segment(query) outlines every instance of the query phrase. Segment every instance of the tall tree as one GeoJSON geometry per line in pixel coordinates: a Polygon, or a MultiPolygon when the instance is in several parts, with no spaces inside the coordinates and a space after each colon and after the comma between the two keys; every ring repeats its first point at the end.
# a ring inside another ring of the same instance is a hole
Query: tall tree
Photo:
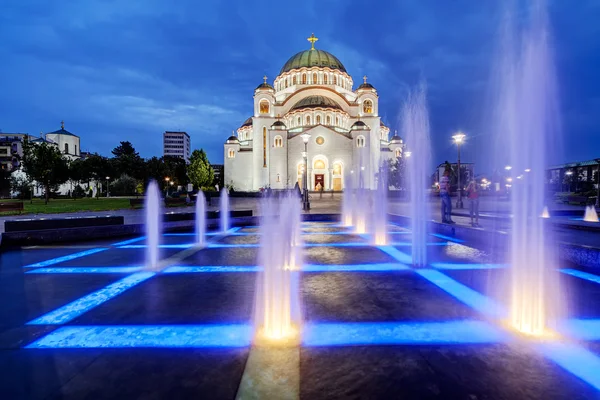
{"type": "Polygon", "coordinates": [[[191,182],[199,189],[206,187],[212,184],[214,177],[214,172],[203,149],[198,150],[194,150],[191,155],[189,164],[187,170],[187,174],[191,182]]]}
{"type": "Polygon", "coordinates": [[[112,151],[114,157],[112,160],[113,168],[117,178],[125,174],[133,177],[137,179],[142,179],[144,175],[143,173],[144,161],[129,141],[121,141],[119,146],[115,147],[112,151]]]}
{"type": "Polygon", "coordinates": [[[179,157],[171,156],[164,156],[162,158],[165,165],[166,173],[170,180],[176,185],[183,185],[187,184],[188,180],[187,173],[187,166],[185,160],[179,157]]]}
{"type": "Polygon", "coordinates": [[[152,180],[156,181],[161,189],[164,189],[165,185],[165,177],[168,177],[168,172],[165,165],[163,158],[153,157],[146,160],[144,170],[144,187],[147,187],[149,182],[152,180]]]}
{"type": "Polygon", "coordinates": [[[69,168],[67,159],[63,157],[57,146],[47,143],[33,143],[26,140],[23,144],[23,169],[30,179],[34,180],[44,188],[45,200],[45,204],[49,203],[50,189],[65,182],[69,179],[69,168]]]}

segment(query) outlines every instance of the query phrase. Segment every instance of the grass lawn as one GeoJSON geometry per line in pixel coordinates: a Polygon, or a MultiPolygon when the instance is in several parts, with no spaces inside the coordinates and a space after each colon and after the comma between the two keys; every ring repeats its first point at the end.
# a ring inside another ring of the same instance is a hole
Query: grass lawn
{"type": "MultiPolygon", "coordinates": [[[[33,199],[33,204],[28,200],[24,200],[24,209],[23,213],[27,214],[40,213],[65,213],[83,211],[102,211],[122,209],[130,207],[128,198],[83,198],[78,200],[66,199],[51,199],[46,206],[43,199],[33,199]]],[[[18,214],[18,212],[0,212],[0,215],[5,215],[18,214]]],[[[3,200],[0,202],[11,202],[17,200],[3,200]]]]}

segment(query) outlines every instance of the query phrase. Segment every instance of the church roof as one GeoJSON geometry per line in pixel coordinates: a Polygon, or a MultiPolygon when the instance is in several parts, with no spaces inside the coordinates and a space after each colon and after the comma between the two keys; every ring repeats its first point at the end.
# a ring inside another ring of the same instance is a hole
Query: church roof
{"type": "Polygon", "coordinates": [[[248,119],[244,121],[244,122],[241,126],[241,127],[252,126],[253,124],[253,122],[252,117],[249,117],[248,119]]]}
{"type": "Polygon", "coordinates": [[[51,140],[47,139],[44,137],[40,137],[31,140],[32,143],[46,143],[55,144],[55,142],[51,140]]]}
{"type": "Polygon", "coordinates": [[[342,110],[339,104],[333,100],[327,97],[318,95],[309,96],[300,100],[292,107],[290,111],[295,110],[306,108],[332,108],[342,110]]]}
{"type": "Polygon", "coordinates": [[[64,129],[64,121],[61,121],[61,129],[51,132],[47,133],[50,134],[57,134],[73,136],[78,137],[78,136],[64,129]]]}
{"type": "Polygon", "coordinates": [[[315,49],[309,49],[295,54],[285,63],[280,72],[280,74],[296,69],[299,69],[305,67],[309,68],[312,67],[326,67],[343,72],[347,71],[339,59],[327,51],[315,49]]]}
{"type": "Polygon", "coordinates": [[[390,142],[402,142],[402,141],[401,137],[396,134],[390,139],[390,142]]]}
{"type": "Polygon", "coordinates": [[[230,136],[227,140],[227,142],[232,141],[238,142],[239,141],[237,137],[232,135],[233,136],[230,136]]]}
{"type": "Polygon", "coordinates": [[[369,83],[362,83],[357,89],[357,90],[362,89],[375,89],[374,86],[369,83]]]}
{"type": "Polygon", "coordinates": [[[360,121],[356,121],[351,127],[351,130],[368,130],[370,129],[364,122],[360,121]]]}
{"type": "Polygon", "coordinates": [[[286,128],[285,124],[282,121],[278,120],[271,125],[271,129],[280,129],[285,130],[286,128]]]}

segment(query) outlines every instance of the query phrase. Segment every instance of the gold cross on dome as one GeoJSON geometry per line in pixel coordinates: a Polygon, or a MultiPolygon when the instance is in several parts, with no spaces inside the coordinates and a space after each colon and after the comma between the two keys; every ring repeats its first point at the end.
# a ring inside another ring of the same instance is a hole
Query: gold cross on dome
{"type": "Polygon", "coordinates": [[[364,75],[363,78],[365,85],[367,82],[367,75],[364,75]]]}
{"type": "Polygon", "coordinates": [[[64,120],[62,120],[61,123],[61,129],[64,129],[64,120]]]}
{"type": "Polygon", "coordinates": [[[314,50],[315,48],[314,46],[315,42],[319,40],[317,37],[316,38],[313,32],[310,37],[306,39],[311,43],[311,50],[314,50]]]}
{"type": "Polygon", "coordinates": [[[267,82],[267,76],[265,75],[264,74],[263,78],[265,85],[267,82]]]}

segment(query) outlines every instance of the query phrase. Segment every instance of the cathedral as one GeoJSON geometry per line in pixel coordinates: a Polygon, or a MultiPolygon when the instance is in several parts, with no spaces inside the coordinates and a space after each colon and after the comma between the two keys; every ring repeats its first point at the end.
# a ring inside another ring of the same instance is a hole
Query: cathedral
{"type": "Polygon", "coordinates": [[[378,112],[379,98],[375,87],[367,82],[367,76],[357,88],[353,90],[353,80],[340,60],[329,52],[315,48],[316,37],[312,35],[308,39],[311,47],[294,55],[284,64],[272,85],[267,82],[267,76],[254,92],[254,112],[224,144],[224,183],[238,191],[255,191],[261,188],[284,189],[293,188],[297,182],[302,189],[305,165],[307,169],[307,186],[309,190],[343,191],[345,187],[362,187],[375,190],[377,183],[377,173],[383,160],[401,158],[404,146],[400,136],[389,137],[390,129],[382,122],[378,112]]]}

